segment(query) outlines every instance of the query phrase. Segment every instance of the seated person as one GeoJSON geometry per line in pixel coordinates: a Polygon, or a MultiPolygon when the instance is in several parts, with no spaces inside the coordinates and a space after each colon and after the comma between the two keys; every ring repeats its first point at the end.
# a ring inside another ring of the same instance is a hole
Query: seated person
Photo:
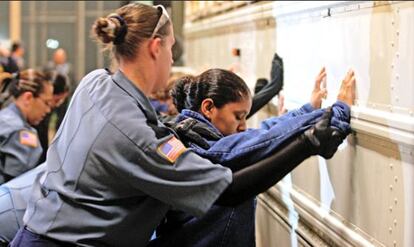
{"type": "Polygon", "coordinates": [[[1,184],[35,167],[42,151],[37,132],[32,126],[36,125],[50,112],[53,98],[52,99],[53,86],[42,73],[30,69],[20,73],[18,78],[13,79],[10,86],[10,93],[13,97],[12,103],[0,111],[0,184],[1,184]]]}
{"type": "MultiPolygon", "coordinates": [[[[271,155],[288,153],[284,147],[291,146],[293,140],[319,121],[325,110],[320,109],[322,98],[326,93],[325,89],[320,89],[320,83],[326,76],[324,68],[318,75],[312,95],[311,102],[280,117],[275,117],[265,120],[259,129],[247,129],[245,121],[251,106],[251,98],[249,90],[243,80],[233,73],[225,70],[213,69],[207,71],[196,77],[186,77],[178,81],[172,93],[176,107],[180,113],[175,123],[169,123],[180,136],[181,140],[194,151],[201,156],[228,167],[234,172],[254,163],[264,159],[271,155]],[[198,131],[204,138],[201,142],[191,134],[192,130],[198,131]]],[[[247,200],[234,207],[213,206],[202,218],[196,218],[184,213],[176,211],[170,211],[164,221],[157,230],[158,237],[149,244],[149,246],[255,246],[254,227],[255,222],[254,215],[255,208],[254,200],[247,200]]],[[[343,137],[350,132],[350,107],[354,98],[354,79],[353,72],[349,72],[344,81],[336,103],[331,107],[332,114],[331,125],[337,128],[343,137]]],[[[276,182],[283,177],[314,152],[306,148],[297,154],[296,162],[289,162],[275,161],[278,167],[279,175],[276,182]]],[[[333,149],[327,149],[323,156],[327,158],[332,157],[338,145],[343,141],[339,137],[337,142],[332,145],[333,149]]],[[[299,142],[295,146],[304,145],[299,142]]]]}

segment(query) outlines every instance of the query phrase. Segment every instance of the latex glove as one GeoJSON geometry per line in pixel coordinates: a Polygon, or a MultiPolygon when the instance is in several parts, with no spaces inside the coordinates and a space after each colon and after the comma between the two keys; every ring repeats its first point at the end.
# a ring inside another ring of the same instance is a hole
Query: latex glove
{"type": "Polygon", "coordinates": [[[210,145],[207,143],[206,139],[211,140],[217,140],[221,138],[221,136],[213,131],[207,124],[203,123],[191,118],[188,118],[178,123],[166,123],[166,125],[174,130],[178,135],[180,140],[184,142],[187,146],[189,143],[193,143],[205,149],[209,149],[210,145]]]}
{"type": "Polygon", "coordinates": [[[307,130],[303,134],[305,138],[310,144],[312,154],[316,154],[320,155],[326,159],[332,158],[336,151],[338,147],[342,142],[345,139],[346,135],[342,133],[337,129],[330,126],[330,120],[332,115],[332,111],[331,107],[327,108],[322,117],[313,127],[307,130]]]}

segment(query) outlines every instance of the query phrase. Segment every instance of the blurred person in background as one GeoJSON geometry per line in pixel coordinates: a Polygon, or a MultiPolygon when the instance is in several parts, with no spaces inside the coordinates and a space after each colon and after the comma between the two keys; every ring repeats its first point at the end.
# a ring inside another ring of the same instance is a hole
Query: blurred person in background
{"type": "Polygon", "coordinates": [[[4,47],[0,44],[0,72],[16,73],[19,70],[17,65],[10,55],[10,54],[9,50],[4,47]]]}
{"type": "Polygon", "coordinates": [[[46,155],[49,144],[49,133],[55,134],[57,130],[56,125],[56,121],[52,123],[53,114],[58,107],[65,101],[69,94],[69,89],[68,78],[66,75],[55,73],[51,78],[53,85],[53,93],[52,108],[52,112],[50,113],[37,125],[35,127],[38,132],[39,139],[43,150],[42,154],[38,161],[38,165],[42,163],[46,160],[46,155]]]}
{"type": "Polygon", "coordinates": [[[69,95],[61,105],[57,107],[54,111],[56,114],[56,122],[55,124],[57,130],[62,122],[66,112],[69,104],[70,98],[75,90],[78,83],[74,80],[72,72],[72,68],[71,64],[67,60],[67,52],[62,48],[58,48],[53,54],[53,60],[48,62],[44,69],[45,73],[65,75],[68,79],[69,91],[69,95]]]}
{"type": "Polygon", "coordinates": [[[17,70],[21,71],[22,70],[24,69],[25,63],[24,58],[25,50],[22,43],[17,41],[14,41],[11,47],[11,57],[14,61],[17,66],[17,70]]]}

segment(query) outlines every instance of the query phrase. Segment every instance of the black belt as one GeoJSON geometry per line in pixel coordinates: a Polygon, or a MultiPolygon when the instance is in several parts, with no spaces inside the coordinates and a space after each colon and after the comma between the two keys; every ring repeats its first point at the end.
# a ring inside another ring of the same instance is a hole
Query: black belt
{"type": "Polygon", "coordinates": [[[46,236],[42,235],[36,233],[27,226],[24,226],[24,230],[29,232],[34,235],[35,235],[44,241],[46,242],[44,243],[50,243],[52,247],[54,245],[57,247],[77,247],[77,245],[75,244],[65,242],[54,239],[51,238],[46,236]]]}

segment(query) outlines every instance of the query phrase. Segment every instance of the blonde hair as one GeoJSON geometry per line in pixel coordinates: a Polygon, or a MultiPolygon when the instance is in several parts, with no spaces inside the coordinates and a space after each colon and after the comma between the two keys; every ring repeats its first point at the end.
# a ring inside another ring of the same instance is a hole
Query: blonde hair
{"type": "MultiPolygon", "coordinates": [[[[162,14],[162,10],[153,6],[137,3],[132,3],[120,8],[113,13],[105,17],[98,18],[95,22],[92,28],[92,33],[96,40],[103,44],[105,49],[110,51],[112,56],[116,58],[118,61],[122,58],[128,60],[134,60],[136,55],[137,50],[144,40],[152,37],[152,34],[162,14]]],[[[169,34],[169,30],[168,26],[172,24],[169,20],[165,25],[158,30],[157,37],[164,37],[169,34]]]]}

